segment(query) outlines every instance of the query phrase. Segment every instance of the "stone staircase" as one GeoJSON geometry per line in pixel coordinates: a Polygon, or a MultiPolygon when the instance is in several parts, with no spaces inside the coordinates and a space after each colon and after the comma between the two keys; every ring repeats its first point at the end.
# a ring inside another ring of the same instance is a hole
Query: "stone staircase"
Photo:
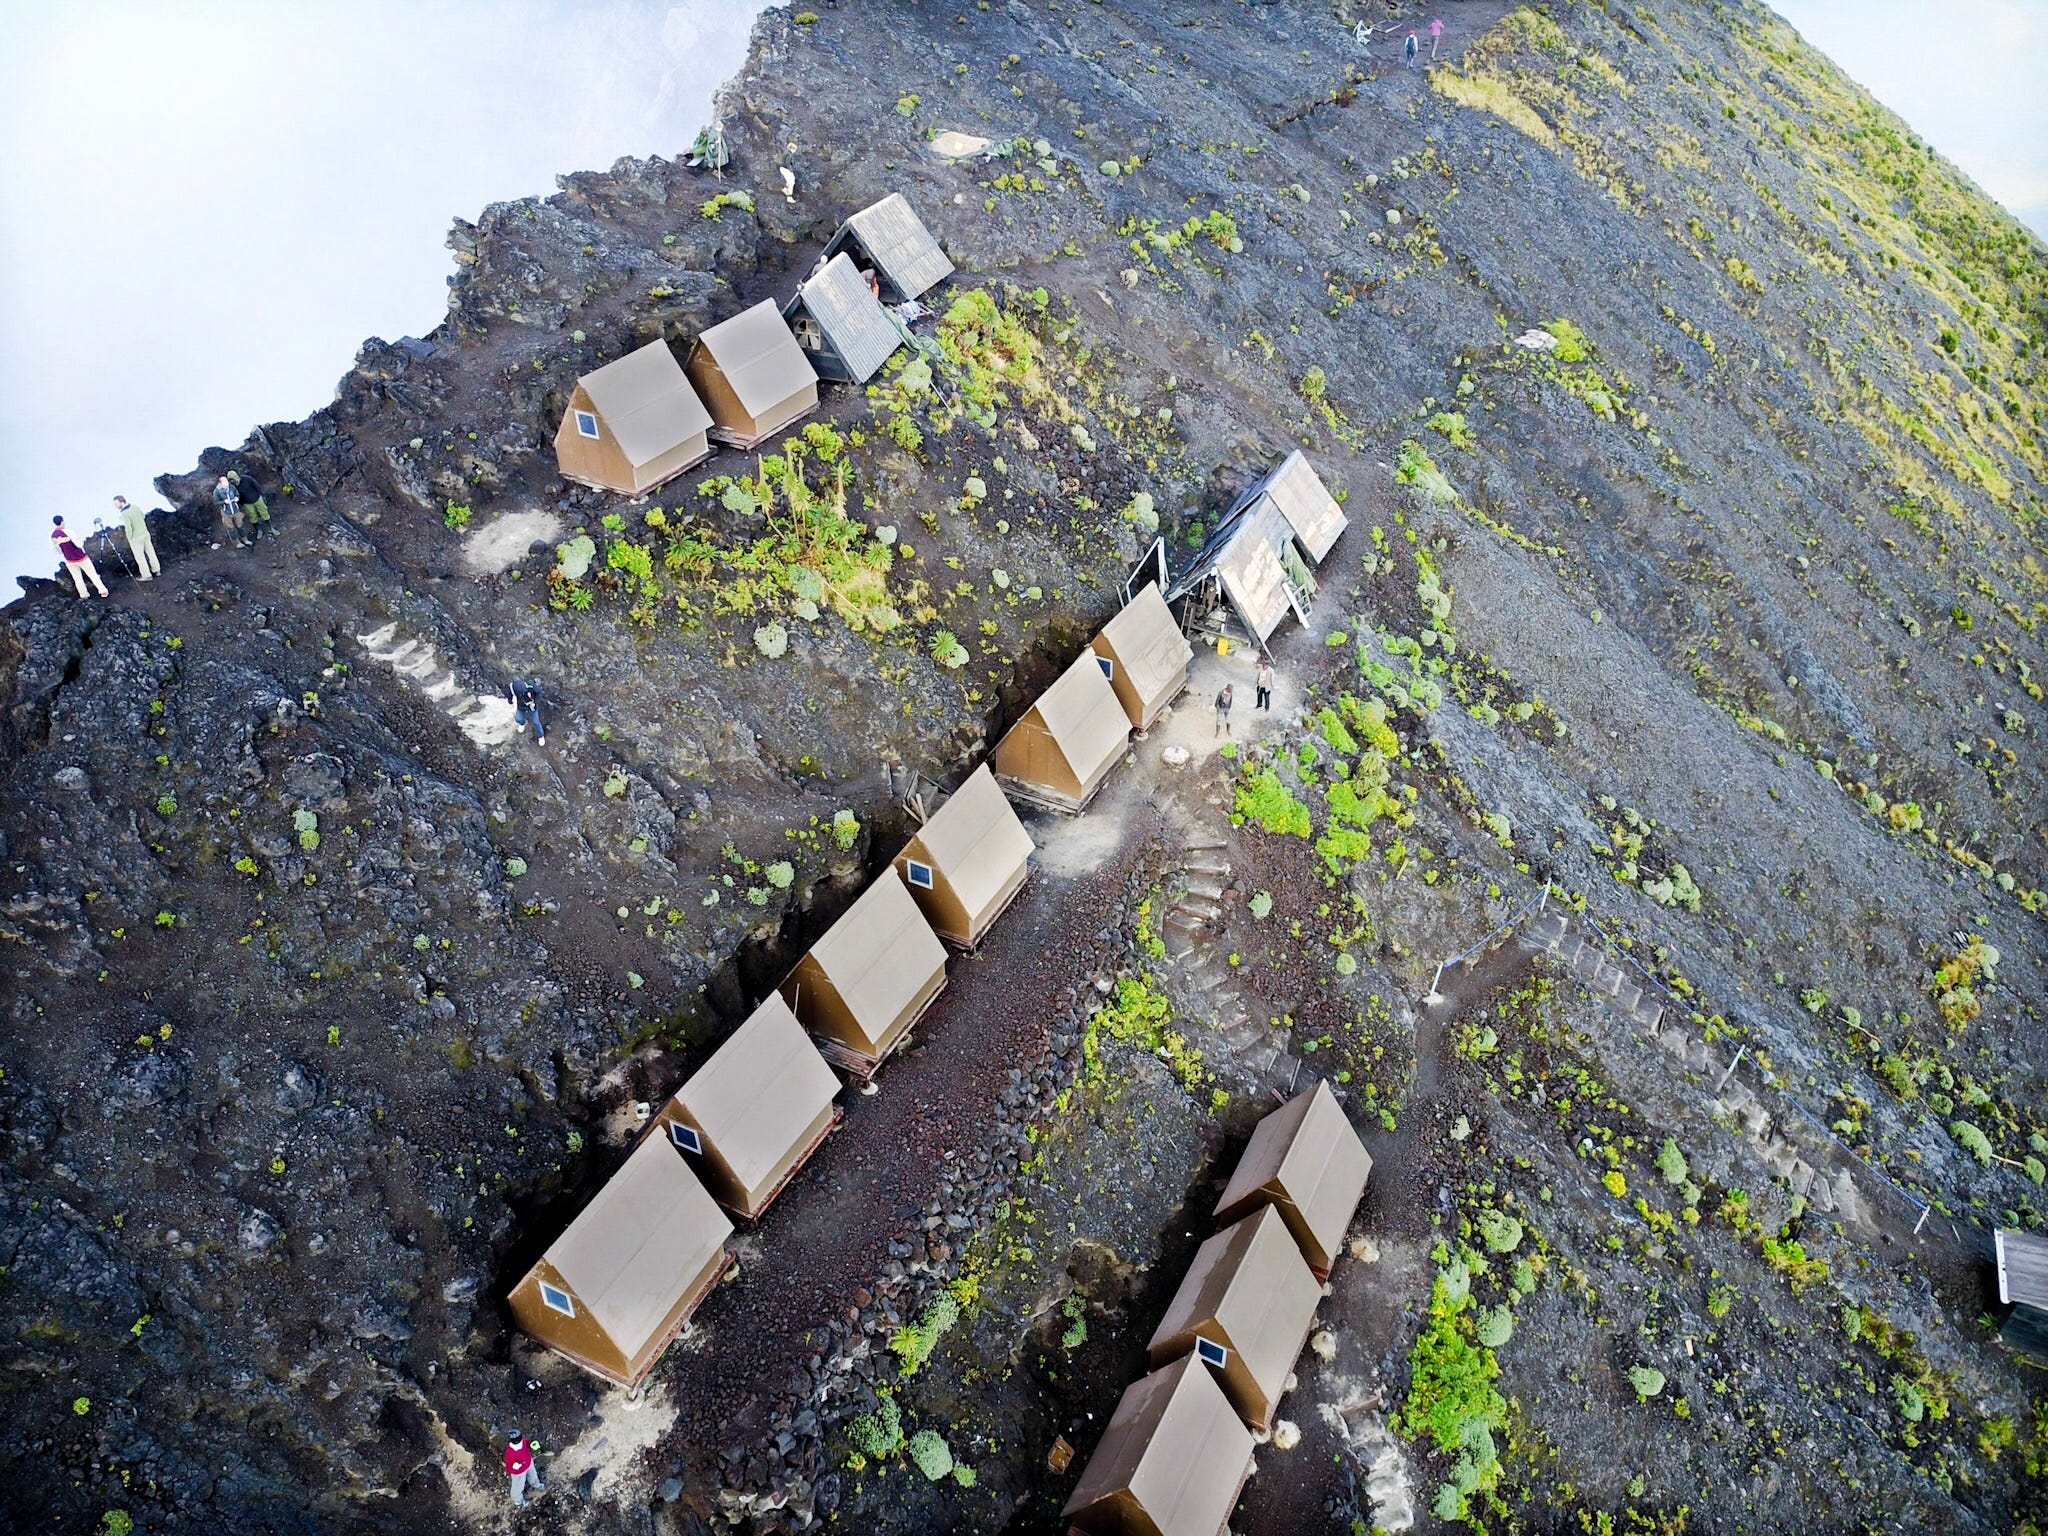
{"type": "Polygon", "coordinates": [[[1563,911],[1551,910],[1523,934],[1522,942],[1535,950],[1553,956],[1572,975],[1647,1035],[1656,1035],[1664,1013],[1663,1004],[1651,999],[1600,941],[1578,929],[1563,911]]]}
{"type": "Polygon", "coordinates": [[[1180,893],[1161,921],[1160,932],[1169,961],[1209,1023],[1201,1047],[1205,1061],[1215,1070],[1232,1070],[1253,1086],[1272,1081],[1291,1082],[1300,1063],[1287,1049],[1288,1035],[1251,1016],[1216,933],[1230,898],[1232,869],[1228,861],[1228,843],[1211,832],[1197,836],[1183,846],[1178,865],[1162,874],[1161,888],[1180,893]]]}
{"type": "Polygon", "coordinates": [[[1692,1071],[1714,1078],[1713,1091],[1702,1095],[1702,1105],[1713,1118],[1733,1127],[1773,1176],[1820,1211],[1859,1220],[1864,1214],[1853,1158],[1810,1128],[1775,1117],[1753,1089],[1736,1077],[1732,1060],[1718,1059],[1707,1043],[1676,1024],[1663,1028],[1664,1005],[1648,997],[1601,941],[1579,930],[1563,912],[1551,911],[1522,935],[1525,945],[1556,958],[1569,973],[1629,1020],[1667,1054],[1692,1071]]]}
{"type": "Polygon", "coordinates": [[[452,668],[443,664],[433,646],[421,638],[406,634],[395,621],[355,637],[370,657],[390,668],[405,684],[439,707],[477,748],[488,750],[503,744],[519,733],[512,703],[501,694],[475,694],[463,689],[452,668]]]}

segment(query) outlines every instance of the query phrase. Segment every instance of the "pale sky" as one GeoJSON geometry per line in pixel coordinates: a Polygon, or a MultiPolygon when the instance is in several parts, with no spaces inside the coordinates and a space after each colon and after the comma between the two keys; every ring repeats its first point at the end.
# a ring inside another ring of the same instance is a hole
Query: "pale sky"
{"type": "Polygon", "coordinates": [[[619,155],[685,152],[706,118],[712,91],[740,64],[759,0],[68,0],[0,3],[0,297],[0,584],[4,601],[17,571],[52,572],[49,519],[57,511],[87,530],[117,492],[154,507],[153,476],[190,469],[206,445],[239,446],[254,423],[298,419],[329,400],[364,337],[426,334],[442,317],[452,257],[443,240],[454,216],[475,218],[489,201],[553,190],[556,173],[608,167],[619,155]]]}
{"type": "MultiPolygon", "coordinates": [[[[88,529],[117,491],[153,506],[153,475],[189,469],[206,445],[239,446],[255,422],[297,419],[329,400],[364,337],[426,333],[441,319],[451,258],[442,241],[453,216],[474,218],[489,201],[551,190],[556,173],[606,167],[619,155],[683,152],[707,115],[710,93],[739,66],[759,0],[365,0],[0,0],[0,281],[0,583],[17,571],[50,572],[49,515],[59,510],[88,529]]],[[[1778,11],[2037,231],[2048,232],[2048,0],[1778,0],[1778,11]]]]}
{"type": "Polygon", "coordinates": [[[2048,241],[2048,0],[1770,0],[1779,14],[2043,239],[2048,241]]]}

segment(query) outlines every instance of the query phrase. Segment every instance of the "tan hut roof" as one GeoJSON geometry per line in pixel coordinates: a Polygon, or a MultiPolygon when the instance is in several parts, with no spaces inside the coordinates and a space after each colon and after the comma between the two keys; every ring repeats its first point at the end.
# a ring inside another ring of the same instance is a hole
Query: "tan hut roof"
{"type": "Polygon", "coordinates": [[[866,382],[901,345],[904,339],[850,257],[840,252],[804,283],[782,312],[786,322],[800,305],[816,322],[856,382],[866,382]]]}
{"type": "Polygon", "coordinates": [[[2048,1239],[2009,1229],[1999,1229],[1994,1232],[1999,1299],[2002,1304],[2017,1304],[2048,1311],[2048,1239]]]}
{"type": "Polygon", "coordinates": [[[785,323],[774,300],[766,300],[703,332],[698,341],[708,350],[748,415],[761,415],[817,381],[817,375],[785,323]]]}
{"type": "Polygon", "coordinates": [[[1237,1352],[1268,1404],[1279,1396],[1295,1362],[1321,1296],[1321,1286],[1309,1268],[1282,1215],[1270,1204],[1210,1237],[1201,1246],[1148,1346],[1158,1360],[1163,1349],[1177,1354],[1193,1347],[1193,1337],[1209,1323],[1217,1323],[1222,1342],[1237,1352]]]}
{"type": "Polygon", "coordinates": [[[1325,1269],[1336,1253],[1368,1179],[1372,1161],[1325,1080],[1269,1114],[1258,1124],[1217,1206],[1217,1219],[1226,1220],[1263,1192],[1279,1197],[1294,1213],[1317,1251],[1305,1252],[1312,1266],[1325,1269]]]}
{"type": "Polygon", "coordinates": [[[645,464],[709,428],[712,419],[665,340],[658,339],[580,378],[578,382],[627,457],[635,464],[645,464]]]}
{"type": "Polygon", "coordinates": [[[1128,742],[1131,722],[1092,652],[1084,652],[1039,698],[1034,708],[1080,781],[1086,784],[1102,764],[1123,752],[1128,742]]]}
{"type": "Polygon", "coordinates": [[[1243,519],[1235,537],[1216,562],[1216,570],[1236,611],[1260,642],[1266,640],[1289,611],[1291,606],[1284,571],[1276,551],[1279,539],[1288,536],[1285,521],[1276,508],[1261,504],[1243,519]]]}
{"type": "Polygon", "coordinates": [[[734,1228],[667,1138],[644,1140],[545,1255],[573,1290],[578,1301],[594,1315],[611,1341],[630,1358],[650,1339],[703,1272],[734,1228]]]}
{"type": "Polygon", "coordinates": [[[810,950],[811,957],[832,981],[844,1005],[871,1038],[880,1038],[904,1007],[945,965],[946,952],[894,868],[884,872],[810,950]]]}
{"type": "Polygon", "coordinates": [[[918,841],[952,886],[964,908],[977,913],[998,897],[1021,864],[1028,860],[1036,846],[985,763],[974,772],[917,833],[918,841]]]}
{"type": "Polygon", "coordinates": [[[951,274],[955,268],[902,194],[893,193],[851,216],[828,250],[841,247],[846,230],[854,232],[875,264],[906,299],[915,298],[951,274]]]}
{"type": "Polygon", "coordinates": [[[772,993],[674,1095],[741,1184],[750,1189],[760,1186],[777,1168],[835,1097],[840,1083],[780,995],[772,993]]]}
{"type": "Polygon", "coordinates": [[[1263,488],[1263,497],[1276,506],[1311,559],[1320,564],[1348,526],[1348,521],[1304,454],[1296,450],[1269,476],[1263,488]]]}
{"type": "Polygon", "coordinates": [[[1150,699],[1161,689],[1181,680],[1193,653],[1158,585],[1148,583],[1133,594],[1130,601],[1100,631],[1141,696],[1150,699]]]}
{"type": "Polygon", "coordinates": [[[1252,1461],[1254,1440],[1207,1369],[1191,1355],[1140,1379],[1126,1390],[1063,1512],[1072,1517],[1126,1490],[1162,1536],[1218,1536],[1232,1512],[1252,1461]]]}

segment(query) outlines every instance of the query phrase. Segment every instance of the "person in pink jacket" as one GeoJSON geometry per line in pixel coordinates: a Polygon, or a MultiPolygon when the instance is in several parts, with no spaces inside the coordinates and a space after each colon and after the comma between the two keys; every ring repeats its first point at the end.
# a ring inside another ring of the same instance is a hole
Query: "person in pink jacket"
{"type": "Polygon", "coordinates": [[[92,561],[79,541],[67,530],[63,515],[55,515],[50,537],[76,586],[78,598],[82,601],[88,598],[87,584],[89,580],[102,599],[107,598],[109,594],[92,561]]]}

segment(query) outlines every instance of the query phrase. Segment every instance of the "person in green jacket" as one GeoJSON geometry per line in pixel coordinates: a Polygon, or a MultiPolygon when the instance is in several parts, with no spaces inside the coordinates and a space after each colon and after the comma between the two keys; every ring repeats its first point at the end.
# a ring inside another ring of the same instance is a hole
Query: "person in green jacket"
{"type": "Polygon", "coordinates": [[[252,541],[262,536],[267,529],[271,516],[266,497],[253,473],[244,471],[229,471],[227,478],[235,487],[249,530],[252,541]]]}
{"type": "Polygon", "coordinates": [[[116,495],[113,500],[118,519],[124,531],[141,581],[148,581],[161,572],[161,565],[147,525],[146,509],[130,504],[124,496],[116,495]]]}

